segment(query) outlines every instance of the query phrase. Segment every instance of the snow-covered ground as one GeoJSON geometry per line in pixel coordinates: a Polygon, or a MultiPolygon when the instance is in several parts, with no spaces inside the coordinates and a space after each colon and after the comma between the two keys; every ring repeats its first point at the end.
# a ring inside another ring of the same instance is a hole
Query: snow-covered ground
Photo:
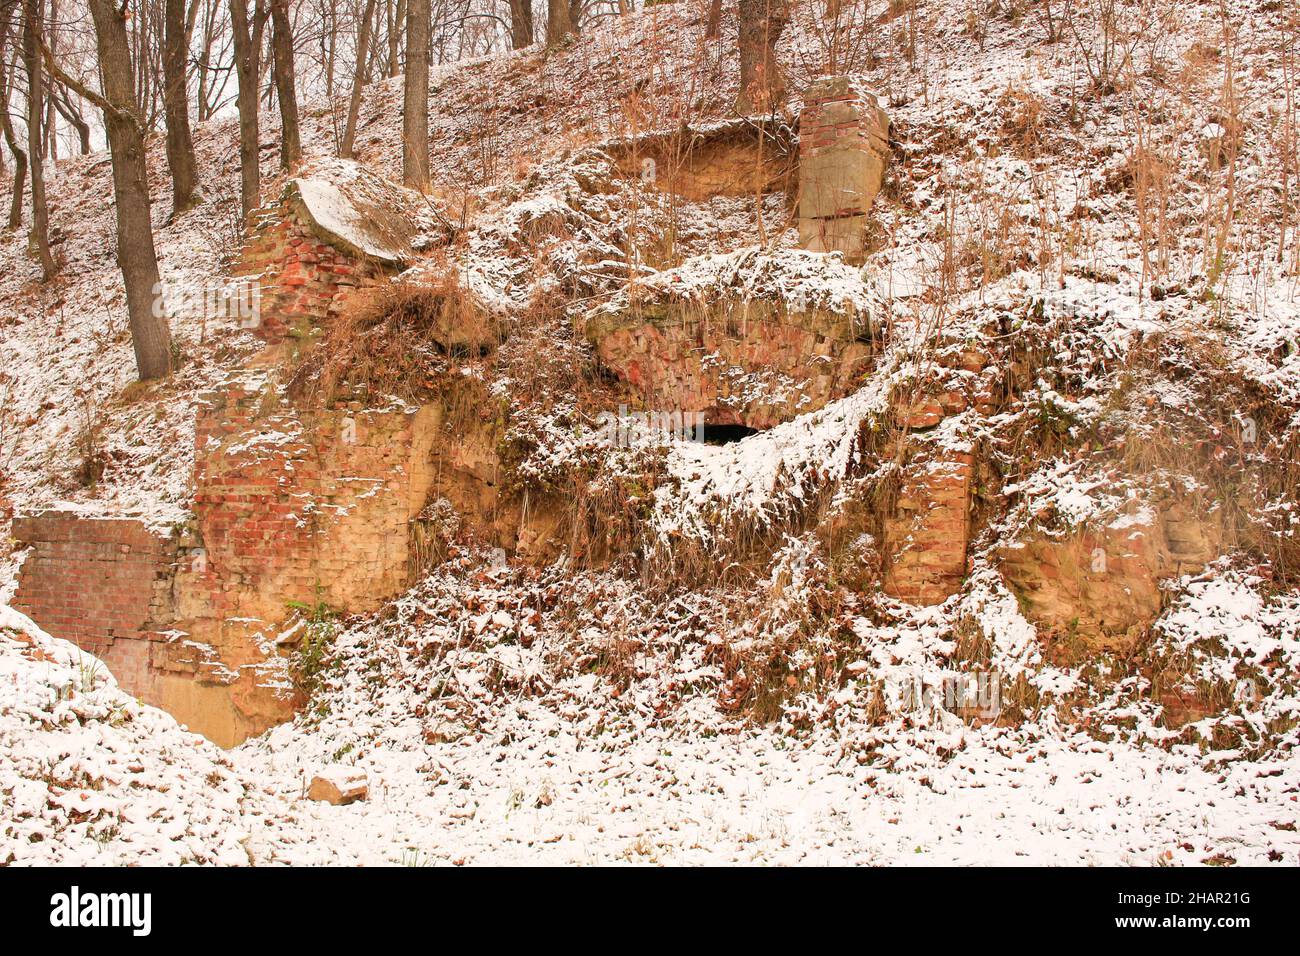
{"type": "Polygon", "coordinates": [[[16,864],[239,863],[426,865],[512,863],[770,863],[1147,865],[1229,861],[1244,864],[1300,863],[1299,763],[1289,757],[1209,766],[1193,748],[1137,748],[1042,726],[901,732],[880,751],[885,766],[859,761],[851,730],[795,739],[776,729],[741,729],[700,736],[633,719],[604,730],[528,699],[504,706],[485,726],[454,741],[424,743],[425,722],[409,713],[349,714],[309,733],[286,725],[225,755],[177,727],[168,716],[123,696],[87,657],[5,609],[0,620],[0,742],[7,756],[0,768],[0,858],[16,864]],[[306,779],[335,759],[366,770],[372,784],[370,801],[337,807],[306,800],[306,779]]]}

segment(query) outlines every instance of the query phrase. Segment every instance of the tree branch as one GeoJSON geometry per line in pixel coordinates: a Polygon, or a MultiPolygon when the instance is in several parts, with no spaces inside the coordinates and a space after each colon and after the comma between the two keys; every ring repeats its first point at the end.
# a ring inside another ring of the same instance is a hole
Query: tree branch
{"type": "Polygon", "coordinates": [[[128,121],[139,129],[141,125],[134,113],[120,108],[111,103],[100,94],[90,89],[84,84],[70,76],[60,68],[54,58],[53,52],[46,43],[42,35],[36,38],[39,43],[46,66],[52,77],[60,83],[100,109],[107,114],[128,121]]]}

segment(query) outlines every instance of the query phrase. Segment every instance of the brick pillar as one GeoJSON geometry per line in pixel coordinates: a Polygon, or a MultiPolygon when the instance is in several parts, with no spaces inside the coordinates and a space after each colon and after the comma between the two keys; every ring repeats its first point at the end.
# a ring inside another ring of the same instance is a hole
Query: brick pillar
{"type": "Polygon", "coordinates": [[[878,104],[876,95],[851,76],[819,78],[808,88],[800,121],[800,159],[799,234],[801,247],[816,252],[841,251],[849,261],[860,261],[865,254],[868,214],[882,183],[888,156],[889,119],[878,104]]]}
{"type": "Polygon", "coordinates": [[[965,578],[971,534],[971,513],[976,463],[973,451],[938,426],[973,407],[978,415],[988,415],[996,410],[989,355],[958,342],[940,351],[911,401],[898,401],[894,410],[895,423],[903,431],[899,492],[893,507],[884,517],[884,592],[918,606],[941,603],[960,589],[965,578]]]}

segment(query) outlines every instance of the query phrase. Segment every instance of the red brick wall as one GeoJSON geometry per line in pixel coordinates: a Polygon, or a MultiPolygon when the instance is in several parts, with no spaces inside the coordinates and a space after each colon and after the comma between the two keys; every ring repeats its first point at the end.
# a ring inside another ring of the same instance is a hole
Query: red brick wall
{"type": "MultiPolygon", "coordinates": [[[[374,607],[406,581],[408,519],[421,507],[429,479],[425,441],[423,472],[416,451],[415,411],[326,410],[307,417],[283,405],[275,388],[245,387],[238,372],[224,391],[203,397],[197,414],[194,525],[179,535],[154,535],[139,521],[50,512],[15,519],[12,535],[33,549],[21,571],[15,605],[55,636],[68,639],[104,660],[124,688],[226,745],[292,716],[292,700],[276,640],[291,601],[313,601],[317,582],[325,586],[323,598],[337,609],[362,610],[374,607]],[[343,418],[353,422],[345,440],[343,418]]],[[[233,274],[258,284],[256,334],[272,344],[327,322],[347,290],[381,277],[383,269],[321,241],[287,199],[253,213],[250,235],[233,274]]]]}
{"type": "Polygon", "coordinates": [[[318,596],[338,609],[371,610],[405,585],[410,520],[426,502],[432,432],[420,424],[430,416],[411,409],[380,411],[349,407],[321,410],[306,416],[289,407],[265,411],[263,393],[231,382],[223,393],[206,396],[196,423],[195,528],[204,557],[197,567],[191,558],[184,567],[186,591],[204,595],[207,617],[255,617],[271,623],[284,617],[286,601],[313,602],[318,596]]]}
{"type": "Polygon", "coordinates": [[[959,346],[941,351],[922,382],[918,383],[912,401],[900,401],[894,412],[897,424],[903,429],[904,456],[897,499],[889,513],[884,516],[885,564],[884,591],[912,604],[938,605],[960,589],[967,571],[976,456],[951,439],[936,442],[934,430],[947,419],[973,409],[984,415],[994,410],[988,356],[959,346]]]}
{"type": "Polygon", "coordinates": [[[378,267],[363,263],[319,239],[302,220],[289,201],[283,200],[252,212],[249,237],[239,260],[231,272],[236,277],[258,282],[260,287],[259,324],[254,327],[255,334],[269,342],[280,342],[293,328],[303,331],[326,321],[339,294],[378,276],[381,271],[378,267]]]}
{"type": "Polygon", "coordinates": [[[166,639],[159,631],[172,618],[172,586],[177,548],[174,536],[152,532],[141,521],[122,518],[93,518],[53,510],[14,519],[12,534],[19,542],[32,548],[23,565],[13,605],[54,636],[68,640],[105,660],[124,689],[142,696],[148,684],[148,643],[166,639]]]}

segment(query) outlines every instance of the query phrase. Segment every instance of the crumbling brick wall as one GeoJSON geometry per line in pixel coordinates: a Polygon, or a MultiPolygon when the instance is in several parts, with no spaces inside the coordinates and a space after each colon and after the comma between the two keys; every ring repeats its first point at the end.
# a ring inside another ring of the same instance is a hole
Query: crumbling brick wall
{"type": "Polygon", "coordinates": [[[722,302],[711,306],[657,303],[623,316],[605,317],[588,325],[600,361],[635,390],[648,408],[697,413],[710,425],[738,424],[762,430],[822,406],[853,391],[874,357],[869,318],[821,311],[796,312],[773,300],[722,302]]]}
{"type": "Polygon", "coordinates": [[[405,584],[408,522],[424,506],[431,478],[429,468],[436,412],[430,408],[364,409],[356,403],[304,415],[289,406],[267,409],[268,393],[233,380],[224,391],[204,396],[196,424],[195,529],[201,549],[187,566],[204,583],[212,615],[271,618],[283,615],[285,601],[322,601],[357,612],[372,609],[405,584]]]}
{"type": "Polygon", "coordinates": [[[291,716],[297,702],[287,657],[302,638],[303,620],[313,613],[293,606],[321,604],[335,613],[373,610],[409,583],[410,521],[425,504],[431,482],[431,447],[437,421],[436,410],[404,407],[378,411],[353,405],[305,413],[278,400],[276,391],[255,376],[235,376],[219,391],[201,396],[196,424],[194,520],[179,542],[174,629],[185,635],[154,654],[153,667],[189,684],[189,696],[174,693],[166,708],[220,743],[233,743],[291,716]]]}
{"type": "Polygon", "coordinates": [[[104,660],[123,688],[139,697],[149,697],[151,645],[165,640],[173,609],[172,586],[177,550],[176,536],[168,531],[157,531],[134,519],[88,517],[68,511],[50,510],[14,519],[12,536],[31,549],[23,565],[13,605],[53,635],[72,642],[104,660]]]}
{"type": "Polygon", "coordinates": [[[295,202],[286,195],[277,202],[254,211],[250,217],[248,238],[239,259],[232,268],[233,277],[257,284],[257,316],[246,322],[256,335],[271,343],[282,341],[292,329],[303,331],[328,321],[342,294],[376,279],[384,272],[377,263],[367,262],[336,248],[318,236],[295,202]]]}
{"type": "Polygon", "coordinates": [[[800,119],[799,220],[800,245],[815,252],[841,251],[849,261],[861,261],[866,251],[868,213],[882,184],[889,153],[889,119],[879,105],[875,94],[854,77],[838,76],[815,80],[806,91],[800,119]]]}
{"type": "Polygon", "coordinates": [[[930,605],[941,603],[959,590],[967,572],[976,459],[971,447],[954,433],[940,429],[945,422],[973,408],[985,415],[993,410],[992,375],[987,354],[959,346],[940,351],[923,380],[915,384],[911,398],[900,398],[894,410],[895,422],[902,430],[903,451],[898,493],[889,511],[883,516],[885,574],[883,584],[885,592],[913,604],[930,605]]]}
{"type": "MultiPolygon", "coordinates": [[[[304,413],[284,405],[266,373],[278,353],[267,352],[254,372],[236,373],[222,390],[201,398],[196,418],[193,523],[175,533],[156,533],[137,521],[48,512],[15,520],[13,535],[33,549],[22,570],[16,604],[47,630],[103,658],[126,689],[225,746],[292,716],[294,698],[285,652],[302,633],[293,629],[290,602],[323,603],[347,612],[372,610],[407,584],[409,522],[423,507],[433,480],[431,447],[437,412],[427,409],[365,410],[357,406],[304,413]]],[[[400,264],[410,228],[396,199],[392,208],[344,194],[332,182],[293,180],[277,202],[255,212],[234,275],[257,286],[244,323],[270,344],[331,321],[348,291],[377,280],[400,264]]]]}

